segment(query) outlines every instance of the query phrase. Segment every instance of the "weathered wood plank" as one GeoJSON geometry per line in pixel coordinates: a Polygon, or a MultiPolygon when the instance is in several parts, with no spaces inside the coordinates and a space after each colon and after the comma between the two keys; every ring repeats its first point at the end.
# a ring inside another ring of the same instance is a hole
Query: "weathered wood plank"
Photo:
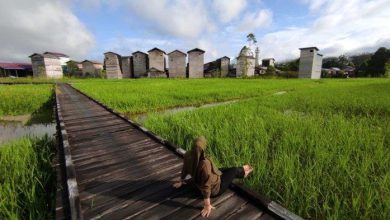
{"type": "Polygon", "coordinates": [[[208,218],[203,218],[202,216],[198,216],[198,217],[194,219],[224,219],[233,213],[238,211],[240,209],[247,204],[247,201],[236,195],[237,196],[233,196],[221,203],[217,205],[215,205],[216,209],[212,211],[212,212],[208,218]]]}
{"type": "Polygon", "coordinates": [[[263,214],[263,212],[259,211],[259,209],[252,204],[251,203],[247,203],[245,206],[240,208],[237,212],[233,213],[229,216],[224,219],[229,220],[233,220],[240,219],[244,220],[259,219],[263,214]]]}
{"type": "MultiPolygon", "coordinates": [[[[198,217],[203,207],[203,200],[198,200],[188,205],[183,207],[177,211],[170,214],[161,219],[192,219],[198,217]]],[[[229,190],[220,196],[215,198],[211,198],[211,203],[215,206],[219,204],[233,196],[235,194],[231,191],[229,190]]]]}

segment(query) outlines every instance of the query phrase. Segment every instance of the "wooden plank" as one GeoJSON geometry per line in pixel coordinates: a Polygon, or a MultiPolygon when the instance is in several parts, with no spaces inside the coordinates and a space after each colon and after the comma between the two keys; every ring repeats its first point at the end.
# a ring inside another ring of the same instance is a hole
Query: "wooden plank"
{"type": "Polygon", "coordinates": [[[107,149],[101,149],[94,151],[96,152],[90,153],[86,152],[82,154],[80,153],[77,158],[74,159],[74,162],[77,164],[88,161],[94,159],[103,159],[107,157],[112,157],[112,154],[126,154],[131,155],[136,154],[143,151],[149,151],[153,149],[165,149],[159,145],[155,145],[155,143],[150,143],[144,142],[144,144],[143,145],[130,143],[132,144],[121,145],[116,147],[112,147],[107,149]]]}
{"type": "Polygon", "coordinates": [[[172,187],[173,179],[176,179],[179,174],[179,170],[174,170],[177,172],[169,172],[160,174],[145,180],[133,183],[132,187],[123,187],[123,191],[121,191],[121,196],[116,197],[112,197],[108,195],[105,196],[103,195],[96,198],[95,202],[100,203],[101,205],[91,210],[87,210],[84,215],[88,218],[92,218],[94,216],[101,216],[106,215],[118,210],[131,204],[139,200],[144,198],[148,199],[152,195],[158,193],[163,189],[168,187],[172,187]]]}
{"type": "Polygon", "coordinates": [[[236,212],[229,216],[224,219],[229,220],[233,220],[240,219],[245,220],[258,219],[262,216],[263,212],[252,204],[251,203],[247,203],[247,204],[236,212]]]}
{"type": "Polygon", "coordinates": [[[224,219],[233,213],[238,211],[240,209],[247,204],[247,201],[243,199],[237,195],[235,195],[221,203],[217,205],[215,205],[216,209],[212,211],[209,217],[207,218],[203,218],[202,216],[198,216],[198,217],[194,219],[224,219]]]}
{"type": "Polygon", "coordinates": [[[189,189],[185,193],[175,196],[171,196],[171,198],[168,198],[163,202],[141,213],[136,215],[133,219],[143,220],[144,219],[148,219],[152,220],[156,219],[160,219],[180,209],[181,208],[194,202],[201,199],[201,195],[192,188],[195,187],[189,184],[188,184],[177,190],[184,190],[189,189]]]}
{"type": "Polygon", "coordinates": [[[82,160],[83,159],[87,159],[90,157],[98,156],[102,154],[108,154],[115,153],[119,150],[124,149],[135,149],[133,150],[142,149],[147,149],[146,147],[144,148],[145,145],[148,146],[154,145],[156,143],[150,143],[152,142],[148,139],[141,139],[143,140],[122,144],[118,144],[120,145],[115,144],[115,146],[107,146],[107,148],[102,147],[102,148],[86,150],[82,149],[78,151],[77,150],[77,149],[71,151],[73,152],[77,152],[77,153],[74,157],[74,161],[82,160]],[[95,152],[92,155],[91,152],[95,152]]]}
{"type": "Polygon", "coordinates": [[[124,160],[137,160],[147,156],[151,154],[155,154],[162,153],[166,150],[157,144],[155,147],[151,147],[146,149],[142,148],[141,148],[137,150],[132,150],[136,152],[131,152],[132,149],[122,147],[117,149],[124,149],[121,151],[115,151],[112,153],[108,153],[103,155],[97,156],[93,153],[91,154],[96,156],[80,161],[77,162],[76,165],[81,172],[84,168],[89,168],[94,166],[95,164],[100,166],[104,166],[107,164],[105,163],[111,164],[111,162],[120,162],[124,160]],[[120,152],[122,153],[116,155],[113,153],[117,153],[120,152]]]}
{"type": "Polygon", "coordinates": [[[141,173],[139,175],[135,175],[130,179],[120,180],[110,180],[106,182],[102,180],[90,183],[94,185],[94,187],[90,187],[86,186],[83,193],[81,193],[81,199],[84,200],[92,198],[92,194],[96,195],[101,194],[105,192],[112,191],[115,189],[120,189],[127,185],[141,184],[143,186],[149,182],[160,178],[164,178],[164,175],[172,174],[177,173],[181,170],[179,168],[175,163],[174,165],[170,164],[171,165],[167,165],[162,169],[157,172],[150,172],[146,175],[142,175],[142,170],[138,171],[141,173]]]}
{"type": "Polygon", "coordinates": [[[66,120],[66,124],[67,128],[71,128],[80,124],[86,124],[95,121],[104,121],[113,120],[117,119],[117,117],[111,114],[104,114],[98,117],[93,117],[81,118],[77,120],[73,121],[69,120],[66,120]]]}
{"type": "Polygon", "coordinates": [[[66,118],[66,122],[71,123],[76,123],[80,120],[89,120],[87,119],[94,120],[101,118],[99,117],[112,116],[112,114],[106,111],[107,112],[103,112],[98,114],[92,114],[87,117],[78,115],[74,115],[74,117],[68,117],[66,118]]]}
{"type": "Polygon", "coordinates": [[[132,204],[121,205],[119,209],[111,210],[107,212],[100,216],[101,219],[107,219],[111,218],[118,219],[129,219],[136,216],[144,211],[154,207],[165,201],[168,197],[173,196],[171,197],[175,196],[185,193],[181,190],[176,190],[172,185],[174,181],[169,181],[164,184],[159,184],[160,187],[163,186],[158,192],[149,195],[131,203],[132,204]]]}
{"type": "Polygon", "coordinates": [[[106,132],[108,133],[113,132],[120,131],[127,128],[128,129],[132,129],[134,128],[130,126],[125,124],[120,124],[122,125],[115,126],[111,126],[94,129],[89,130],[77,131],[73,131],[70,133],[70,137],[74,139],[73,140],[81,139],[81,140],[87,137],[99,136],[99,133],[106,132]]]}
{"type": "Polygon", "coordinates": [[[78,181],[79,185],[79,188],[82,189],[86,187],[92,187],[94,186],[92,182],[107,181],[115,180],[116,179],[125,178],[134,179],[133,172],[138,170],[144,166],[148,163],[155,163],[151,165],[149,165],[151,168],[160,166],[159,165],[159,164],[168,163],[172,163],[173,161],[168,158],[172,155],[159,155],[159,156],[155,158],[154,157],[152,162],[147,161],[143,161],[139,163],[135,164],[136,163],[129,165],[131,166],[124,166],[113,171],[101,175],[97,175],[81,180],[78,181]]]}
{"type": "MultiPolygon", "coordinates": [[[[149,152],[144,152],[141,154],[140,152],[139,154],[130,156],[126,154],[119,155],[115,157],[111,157],[103,161],[96,160],[84,165],[77,166],[77,169],[79,173],[90,173],[95,172],[100,170],[98,169],[103,169],[106,167],[117,166],[123,163],[135,163],[139,161],[143,160],[143,158],[147,157],[149,152]]],[[[157,153],[162,152],[163,149],[156,148],[156,149],[151,150],[150,153],[157,153]]]]}
{"type": "MultiPolygon", "coordinates": [[[[142,140],[150,140],[150,139],[135,132],[130,132],[128,133],[126,132],[122,134],[117,134],[120,136],[113,139],[109,139],[105,136],[104,135],[101,139],[95,138],[91,139],[87,137],[85,137],[85,139],[78,140],[73,138],[74,137],[70,137],[70,143],[72,144],[73,148],[78,149],[96,148],[100,146],[104,148],[108,148],[116,144],[121,143],[131,143],[136,142],[142,140]]],[[[94,136],[97,137],[99,136],[94,136]]]]}
{"type": "Polygon", "coordinates": [[[130,126],[119,121],[112,121],[114,122],[102,123],[96,123],[85,125],[80,125],[79,127],[70,129],[69,130],[67,129],[70,133],[81,132],[85,132],[85,133],[93,131],[94,132],[105,132],[105,129],[115,127],[129,127],[130,129],[130,126]]]}
{"type": "MultiPolygon", "coordinates": [[[[198,217],[203,207],[203,199],[194,202],[188,205],[183,207],[177,211],[172,213],[169,215],[162,218],[160,219],[192,219],[198,217]]],[[[219,204],[233,196],[234,196],[234,193],[230,190],[227,191],[221,195],[215,198],[211,198],[211,204],[215,206],[219,204]]]]}

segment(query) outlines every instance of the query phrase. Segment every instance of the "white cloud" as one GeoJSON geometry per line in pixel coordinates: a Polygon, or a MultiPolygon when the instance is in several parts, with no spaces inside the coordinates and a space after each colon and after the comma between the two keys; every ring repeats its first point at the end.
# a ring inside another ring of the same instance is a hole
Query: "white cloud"
{"type": "Polygon", "coordinates": [[[135,13],[140,18],[145,19],[152,23],[153,28],[156,28],[164,34],[168,34],[176,37],[189,38],[195,38],[205,32],[215,30],[215,25],[208,19],[208,13],[203,1],[191,0],[184,1],[180,0],[148,0],[147,2],[141,1],[136,1],[128,0],[127,5],[131,13],[135,13]]]}
{"type": "Polygon", "coordinates": [[[247,4],[247,0],[228,0],[230,1],[224,0],[213,0],[213,5],[215,9],[218,14],[220,20],[224,23],[228,22],[240,15],[241,12],[246,8],[247,4]]]}
{"type": "Polygon", "coordinates": [[[336,56],[342,54],[349,54],[358,52],[362,52],[366,49],[376,49],[381,46],[390,46],[390,30],[389,26],[390,20],[390,5],[388,0],[367,1],[361,0],[315,0],[311,1],[305,1],[313,14],[319,16],[309,26],[287,28],[267,34],[259,40],[262,51],[264,51],[264,56],[273,56],[279,60],[291,59],[299,56],[299,47],[317,46],[325,56],[336,56]]]}
{"type": "Polygon", "coordinates": [[[172,42],[168,40],[147,38],[149,39],[141,38],[116,37],[110,39],[106,45],[102,45],[102,47],[99,52],[101,54],[108,51],[113,51],[119,54],[124,56],[128,56],[132,53],[139,50],[140,51],[146,52],[151,49],[155,47],[157,47],[163,50],[168,53],[172,50],[172,46],[176,46],[172,42]]]}
{"type": "Polygon", "coordinates": [[[257,28],[267,27],[268,26],[272,23],[272,19],[273,15],[271,10],[266,9],[262,9],[255,13],[249,13],[244,16],[241,22],[236,28],[236,30],[243,32],[255,32],[257,28]]]}
{"type": "Polygon", "coordinates": [[[82,23],[71,11],[69,3],[55,0],[42,0],[30,1],[15,0],[11,1],[0,1],[0,28],[1,32],[0,37],[1,46],[0,53],[0,60],[7,61],[20,61],[29,62],[28,56],[35,52],[53,51],[62,52],[74,57],[79,58],[87,54],[94,44],[94,40],[93,36],[82,23]]]}

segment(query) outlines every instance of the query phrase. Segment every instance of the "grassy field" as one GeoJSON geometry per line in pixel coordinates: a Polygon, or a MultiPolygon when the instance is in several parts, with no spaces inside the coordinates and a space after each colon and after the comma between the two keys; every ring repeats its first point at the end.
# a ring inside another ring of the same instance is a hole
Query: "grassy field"
{"type": "Polygon", "coordinates": [[[47,84],[42,85],[0,85],[0,116],[30,114],[40,109],[44,105],[51,102],[52,98],[53,90],[53,85],[47,84]]]}
{"type": "Polygon", "coordinates": [[[267,95],[282,90],[293,90],[299,87],[311,86],[312,82],[307,80],[294,81],[288,80],[278,80],[272,81],[247,79],[249,80],[225,79],[190,79],[175,80],[169,79],[144,79],[140,80],[113,80],[109,81],[105,80],[90,80],[72,84],[77,88],[85,92],[114,109],[123,113],[138,113],[154,111],[180,106],[197,105],[228,100],[267,95]]]}
{"type": "Polygon", "coordinates": [[[175,143],[188,149],[193,138],[198,135],[204,135],[209,139],[210,145],[209,152],[220,166],[235,166],[250,162],[255,168],[253,176],[245,181],[246,185],[277,201],[305,218],[318,219],[386,219],[390,212],[390,164],[389,160],[390,128],[390,81],[386,79],[322,80],[321,81],[301,80],[261,80],[213,79],[211,80],[136,80],[75,83],[75,86],[120,112],[124,113],[151,112],[177,106],[196,105],[233,99],[253,98],[229,105],[172,114],[150,114],[145,122],[145,126],[175,143]]]}
{"type": "Polygon", "coordinates": [[[318,219],[385,219],[389,217],[390,209],[390,148],[390,80],[358,81],[321,81],[300,87],[280,95],[262,96],[230,105],[165,115],[153,114],[146,119],[145,126],[186,149],[190,148],[192,139],[198,135],[205,135],[211,144],[208,151],[220,166],[236,166],[250,162],[255,168],[253,176],[244,182],[245,184],[277,201],[305,218],[318,219]]]}
{"type": "MultiPolygon", "coordinates": [[[[255,168],[253,176],[245,181],[246,185],[280,203],[305,218],[318,219],[385,219],[389,217],[390,209],[390,161],[390,79],[370,79],[324,80],[317,81],[307,80],[223,79],[176,80],[164,79],[120,80],[71,80],[74,86],[120,112],[132,114],[144,112],[151,112],[179,106],[198,105],[235,99],[243,100],[236,103],[174,114],[165,114],[151,113],[145,121],[145,126],[175,143],[188,149],[193,138],[198,135],[205,135],[211,144],[208,151],[219,166],[235,166],[250,162],[255,168]]],[[[52,93],[52,85],[14,85],[0,87],[0,115],[24,114],[33,112],[49,100],[52,93]]],[[[29,211],[34,205],[25,210],[17,198],[24,198],[31,190],[23,190],[22,196],[8,201],[0,199],[0,218],[18,217],[20,212],[25,216],[38,216],[29,211]]],[[[0,183],[2,183],[3,172],[12,173],[12,170],[23,170],[23,163],[13,162],[16,166],[1,170],[0,183]]],[[[6,146],[36,146],[34,141],[24,139],[6,146]]],[[[26,150],[25,161],[35,160],[40,152],[26,150]]],[[[3,184],[1,193],[12,193],[12,189],[3,184]]],[[[0,152],[1,166],[12,159],[3,160],[5,154],[0,152]]],[[[28,175],[22,171],[14,174],[28,175]]],[[[22,152],[12,153],[21,156],[22,152]]],[[[28,198],[35,197],[29,193],[28,198]]],[[[35,208],[40,209],[43,203],[35,208]]]]}
{"type": "Polygon", "coordinates": [[[54,155],[54,141],[46,137],[39,139],[35,139],[25,138],[0,146],[0,219],[51,219],[53,204],[55,193],[54,182],[55,184],[55,175],[54,170],[51,165],[51,160],[54,155]]]}

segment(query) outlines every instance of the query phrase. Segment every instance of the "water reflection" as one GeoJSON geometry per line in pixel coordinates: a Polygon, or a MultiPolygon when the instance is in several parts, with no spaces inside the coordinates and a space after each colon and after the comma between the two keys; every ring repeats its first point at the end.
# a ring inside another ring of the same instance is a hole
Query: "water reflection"
{"type": "Polygon", "coordinates": [[[53,119],[53,103],[51,99],[49,102],[44,104],[39,110],[31,114],[14,116],[6,116],[0,117],[0,145],[13,140],[21,138],[26,136],[35,137],[41,137],[45,135],[52,136],[56,133],[56,125],[53,119]]]}
{"type": "MultiPolygon", "coordinates": [[[[198,106],[192,106],[176,107],[163,110],[162,110],[157,113],[162,114],[173,114],[184,111],[189,111],[201,108],[206,108],[219,106],[226,105],[238,102],[239,100],[230,100],[228,101],[218,102],[205,104],[198,106]]],[[[133,114],[126,114],[126,116],[138,122],[139,123],[143,124],[146,120],[151,112],[145,112],[147,113],[133,114]]]]}
{"type": "Polygon", "coordinates": [[[16,139],[26,136],[39,137],[43,136],[46,134],[50,136],[54,135],[56,131],[56,127],[55,123],[41,123],[29,125],[25,125],[22,121],[8,121],[0,120],[0,144],[2,144],[10,141],[16,139]]]}

